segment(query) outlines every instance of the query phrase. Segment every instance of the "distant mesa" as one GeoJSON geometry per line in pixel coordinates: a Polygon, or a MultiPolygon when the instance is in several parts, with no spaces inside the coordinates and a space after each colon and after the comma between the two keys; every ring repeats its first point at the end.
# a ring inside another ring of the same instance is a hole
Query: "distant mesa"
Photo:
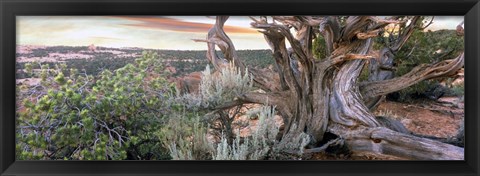
{"type": "Polygon", "coordinates": [[[32,50],[39,49],[45,49],[46,47],[47,46],[35,45],[17,45],[16,48],[17,51],[16,52],[20,54],[27,54],[32,52],[32,50]]]}
{"type": "Polygon", "coordinates": [[[88,50],[91,52],[96,52],[97,50],[96,46],[93,44],[92,44],[88,46],[88,50]]]}

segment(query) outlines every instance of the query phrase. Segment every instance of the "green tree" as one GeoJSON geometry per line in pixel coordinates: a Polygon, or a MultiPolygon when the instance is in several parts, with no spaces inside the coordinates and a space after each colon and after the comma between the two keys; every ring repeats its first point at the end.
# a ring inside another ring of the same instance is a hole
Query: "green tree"
{"type": "MultiPolygon", "coordinates": [[[[455,35],[455,31],[449,30],[429,31],[425,32],[417,30],[413,32],[412,36],[396,54],[397,59],[394,61],[397,68],[394,76],[400,76],[405,74],[412,70],[414,67],[422,64],[435,63],[452,58],[458,55],[463,51],[464,45],[464,40],[463,36],[455,35]]],[[[439,79],[434,79],[430,80],[424,80],[398,92],[400,101],[406,101],[411,100],[412,96],[426,94],[424,93],[436,87],[439,83],[439,79]]]]}
{"type": "Polygon", "coordinates": [[[49,69],[45,64],[39,76],[43,79],[39,86],[20,90],[22,102],[18,112],[17,129],[17,158],[21,160],[40,159],[96,160],[145,159],[165,159],[169,158],[167,151],[155,133],[164,124],[172,105],[169,101],[175,87],[166,80],[168,73],[164,71],[162,63],[155,53],[146,52],[132,64],[127,65],[112,72],[108,70],[103,71],[96,77],[80,73],[75,69],[66,70],[66,64],[60,64],[54,69],[49,69]]]}

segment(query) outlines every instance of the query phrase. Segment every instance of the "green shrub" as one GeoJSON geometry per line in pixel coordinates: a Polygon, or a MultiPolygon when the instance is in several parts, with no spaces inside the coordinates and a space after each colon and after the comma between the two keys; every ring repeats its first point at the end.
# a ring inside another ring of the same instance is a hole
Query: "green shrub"
{"type": "Polygon", "coordinates": [[[173,160],[210,160],[211,156],[214,151],[213,143],[207,139],[208,129],[206,125],[200,121],[200,115],[193,113],[185,112],[175,116],[171,116],[167,124],[157,134],[162,141],[163,141],[163,145],[167,147],[169,151],[169,153],[173,160]]]}
{"type": "MultiPolygon", "coordinates": [[[[199,87],[199,92],[190,94],[180,95],[178,98],[182,104],[185,104],[187,108],[202,111],[207,111],[212,110],[227,103],[234,101],[238,96],[252,90],[253,82],[253,78],[246,70],[243,75],[241,71],[232,63],[213,74],[208,65],[202,73],[202,78],[199,87]]],[[[238,105],[231,108],[235,111],[231,113],[230,109],[220,109],[208,114],[204,116],[206,121],[211,127],[215,129],[215,136],[219,138],[224,134],[228,140],[229,144],[233,143],[234,135],[233,127],[234,119],[241,109],[242,105],[238,105]]]]}
{"type": "Polygon", "coordinates": [[[323,59],[327,57],[327,51],[326,44],[325,40],[322,35],[317,35],[317,36],[314,40],[312,44],[312,52],[315,58],[319,59],[323,59]]]}
{"type": "Polygon", "coordinates": [[[267,158],[273,147],[278,141],[276,141],[276,137],[279,131],[279,127],[275,123],[274,117],[276,109],[268,106],[264,106],[259,109],[258,116],[259,120],[258,125],[253,131],[250,137],[245,137],[243,141],[240,136],[240,131],[236,132],[236,137],[230,145],[228,142],[227,136],[222,135],[220,142],[216,145],[216,149],[213,154],[213,160],[258,160],[267,158]]]}
{"type": "Polygon", "coordinates": [[[57,65],[56,69],[49,69],[47,65],[43,65],[41,71],[37,76],[41,77],[43,81],[37,87],[20,90],[20,105],[17,114],[17,159],[21,160],[40,159],[95,160],[148,159],[165,159],[169,158],[167,151],[161,144],[160,140],[155,133],[163,125],[170,111],[170,98],[174,89],[165,79],[167,75],[160,60],[155,53],[144,53],[143,57],[136,60],[135,64],[129,64],[112,72],[108,70],[102,71],[98,77],[79,73],[76,69],[66,70],[66,64],[57,65]]]}
{"type": "MultiPolygon", "coordinates": [[[[397,66],[397,71],[395,72],[395,76],[400,76],[407,73],[420,64],[429,64],[456,57],[464,48],[464,40],[462,36],[457,36],[453,30],[441,30],[433,32],[431,31],[425,32],[419,31],[415,31],[400,51],[396,53],[395,65],[397,66]]],[[[436,80],[426,80],[398,92],[400,101],[407,101],[419,95],[423,94],[428,90],[432,89],[440,81],[436,80]]]]}
{"type": "Polygon", "coordinates": [[[184,104],[186,109],[194,109],[198,112],[206,111],[202,114],[195,114],[198,116],[203,116],[202,121],[198,120],[191,120],[185,115],[180,119],[174,120],[171,125],[167,125],[168,132],[163,132],[163,134],[172,134],[173,139],[168,139],[163,141],[169,141],[167,145],[173,158],[183,160],[187,159],[241,160],[256,160],[266,158],[276,143],[275,139],[279,129],[273,118],[275,114],[274,108],[266,106],[257,109],[253,112],[247,113],[250,115],[256,114],[259,119],[258,125],[249,137],[240,137],[239,131],[240,127],[234,125],[235,117],[239,115],[240,105],[225,109],[220,109],[211,113],[207,113],[208,111],[230,102],[234,101],[236,97],[248,91],[252,90],[253,82],[252,76],[247,74],[243,74],[232,62],[230,65],[220,70],[216,73],[212,73],[208,65],[203,73],[198,93],[179,95],[178,99],[181,104],[184,104]],[[212,139],[207,140],[207,135],[212,139]],[[210,130],[204,130],[205,126],[210,130]]]}
{"type": "Polygon", "coordinates": [[[451,88],[452,92],[453,95],[456,96],[464,96],[464,90],[465,92],[464,84],[458,84],[460,85],[455,85],[451,88]]]}

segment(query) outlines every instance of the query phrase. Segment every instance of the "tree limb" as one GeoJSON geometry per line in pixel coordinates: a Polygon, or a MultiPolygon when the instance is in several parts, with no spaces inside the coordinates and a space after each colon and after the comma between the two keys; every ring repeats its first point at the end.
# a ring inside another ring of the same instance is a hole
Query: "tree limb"
{"type": "Polygon", "coordinates": [[[403,158],[425,160],[464,160],[464,150],[463,148],[433,140],[414,136],[407,134],[396,132],[387,128],[382,127],[372,128],[359,128],[354,130],[345,128],[342,126],[335,125],[328,128],[331,132],[340,136],[345,140],[351,151],[358,152],[370,152],[395,156],[403,158]]]}
{"type": "Polygon", "coordinates": [[[457,57],[458,58],[442,61],[435,64],[424,65],[420,65],[414,68],[408,73],[402,76],[387,80],[378,81],[372,82],[367,83],[361,87],[362,94],[367,97],[374,97],[384,95],[401,90],[419,82],[424,80],[437,78],[445,76],[449,76],[455,74],[458,70],[464,66],[464,52],[457,57]]]}
{"type": "MultiPolygon", "coordinates": [[[[221,68],[228,65],[227,61],[232,62],[240,69],[242,73],[245,72],[247,66],[243,62],[238,56],[236,52],[235,48],[231,40],[224,31],[223,27],[229,16],[216,16],[216,22],[213,27],[209,31],[206,40],[195,39],[194,41],[201,42],[207,42],[208,49],[207,52],[207,57],[214,66],[216,70],[221,70],[221,68]],[[217,46],[220,48],[225,58],[220,58],[216,53],[215,47],[217,46]]],[[[276,90],[280,89],[272,83],[277,83],[279,82],[269,77],[273,71],[263,70],[261,71],[258,69],[249,68],[248,70],[254,77],[255,85],[265,90],[276,90]]]]}
{"type": "Polygon", "coordinates": [[[335,45],[338,40],[340,36],[340,25],[337,17],[330,17],[330,16],[325,18],[320,22],[319,27],[320,32],[324,37],[327,49],[326,54],[329,55],[336,49],[335,45]]]}

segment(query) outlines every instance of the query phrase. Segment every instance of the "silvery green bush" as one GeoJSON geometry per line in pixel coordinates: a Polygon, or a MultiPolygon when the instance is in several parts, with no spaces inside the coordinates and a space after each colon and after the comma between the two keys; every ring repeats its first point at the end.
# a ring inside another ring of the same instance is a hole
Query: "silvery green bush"
{"type": "Polygon", "coordinates": [[[256,128],[252,130],[251,136],[245,137],[243,141],[240,136],[240,131],[237,132],[236,137],[232,144],[228,144],[227,139],[223,135],[220,143],[218,143],[215,151],[213,154],[213,160],[256,160],[265,159],[271,151],[272,147],[277,143],[276,138],[279,131],[279,127],[276,123],[274,118],[275,112],[275,108],[268,106],[264,106],[258,109],[258,124],[256,128]]]}
{"type": "Polygon", "coordinates": [[[214,108],[224,103],[232,101],[237,96],[252,90],[253,82],[253,77],[248,74],[248,70],[245,70],[244,75],[232,62],[226,67],[222,68],[219,72],[213,73],[209,66],[207,65],[205,70],[202,73],[202,77],[201,82],[199,88],[199,93],[192,93],[183,95],[179,95],[179,99],[186,104],[187,108],[204,108],[202,109],[214,108]]]}

